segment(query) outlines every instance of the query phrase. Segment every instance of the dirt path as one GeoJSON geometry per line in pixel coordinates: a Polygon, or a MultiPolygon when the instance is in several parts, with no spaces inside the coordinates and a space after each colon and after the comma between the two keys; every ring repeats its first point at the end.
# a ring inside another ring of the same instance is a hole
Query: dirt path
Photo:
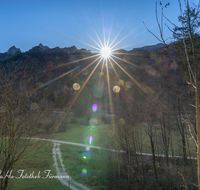
{"type": "Polygon", "coordinates": [[[81,189],[86,190],[90,190],[89,188],[77,182],[70,177],[66,170],[64,165],[62,161],[63,161],[61,155],[60,148],[60,144],[58,143],[54,142],[53,152],[54,166],[56,169],[56,175],[59,176],[67,176],[67,178],[57,178],[61,183],[69,187],[70,189],[75,190],[79,190],[81,189]]]}
{"type": "MultiPolygon", "coordinates": [[[[126,151],[120,150],[110,149],[106,149],[101,147],[88,145],[84,144],[71,142],[63,141],[48,139],[32,138],[33,139],[39,140],[50,141],[55,143],[66,144],[78,146],[84,147],[88,147],[98,149],[100,150],[98,151],[102,150],[106,150],[110,151],[117,152],[117,151],[122,153],[126,151]]],[[[144,153],[136,152],[136,154],[146,156],[154,156],[150,153],[144,153]]],[[[157,157],[165,157],[165,155],[159,154],[160,155],[156,154],[154,155],[157,157]]],[[[187,157],[187,159],[195,159],[195,160],[198,158],[194,157],[187,157]]],[[[183,156],[174,156],[175,159],[176,158],[183,158],[183,156]]],[[[172,158],[173,156],[171,155],[168,156],[172,158]]]]}
{"type": "MultiPolygon", "coordinates": [[[[117,150],[113,149],[107,149],[96,146],[94,146],[83,144],[70,142],[55,140],[49,139],[33,138],[31,139],[39,140],[50,141],[54,143],[53,152],[54,165],[56,169],[56,175],[59,176],[69,176],[66,178],[57,178],[60,182],[68,187],[73,190],[90,190],[89,188],[75,181],[71,178],[67,172],[63,163],[62,160],[60,148],[60,144],[66,144],[78,146],[84,147],[88,147],[89,146],[91,148],[99,149],[99,152],[102,148],[102,150],[106,150],[116,152],[117,150]]],[[[148,153],[143,153],[137,152],[138,155],[148,156],[152,156],[152,154],[148,153]]],[[[157,154],[154,156],[159,157],[165,157],[165,155],[157,155],[157,154]]],[[[181,156],[173,156],[176,158],[184,158],[181,156]]],[[[194,157],[186,157],[189,159],[197,159],[194,157]]],[[[122,153],[126,151],[120,150],[117,151],[121,152],[122,153]]],[[[172,155],[169,155],[169,157],[172,157],[172,155]]]]}

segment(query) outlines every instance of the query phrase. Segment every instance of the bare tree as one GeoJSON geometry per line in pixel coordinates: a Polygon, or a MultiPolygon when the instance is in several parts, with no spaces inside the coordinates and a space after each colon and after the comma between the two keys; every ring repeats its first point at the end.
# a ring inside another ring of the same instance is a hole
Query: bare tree
{"type": "Polygon", "coordinates": [[[146,118],[148,122],[147,123],[147,129],[145,129],[145,131],[147,134],[150,140],[151,147],[152,153],[152,155],[153,159],[152,159],[154,171],[156,182],[159,186],[158,175],[158,174],[156,166],[156,158],[155,156],[156,152],[156,148],[157,138],[158,140],[157,135],[156,118],[156,113],[155,115],[156,111],[155,113],[156,107],[154,106],[152,106],[150,110],[150,107],[149,109],[145,115],[146,118]]]}
{"type": "Polygon", "coordinates": [[[198,29],[199,25],[199,7],[198,5],[197,10],[194,14],[194,9],[191,8],[188,0],[185,0],[185,12],[183,12],[180,0],[178,0],[180,9],[180,13],[181,23],[181,27],[179,27],[174,24],[165,17],[163,13],[163,9],[162,7],[161,18],[161,23],[158,19],[157,8],[157,1],[156,4],[156,18],[159,30],[160,36],[161,37],[158,37],[147,28],[148,31],[155,36],[158,40],[164,44],[165,44],[167,50],[171,56],[175,63],[178,60],[173,56],[173,52],[171,52],[170,47],[166,42],[163,35],[163,17],[164,17],[178,30],[172,30],[166,25],[173,33],[174,35],[178,35],[182,42],[184,50],[185,59],[180,61],[183,61],[180,65],[178,61],[177,64],[181,70],[182,70],[188,84],[192,86],[195,92],[195,104],[194,106],[196,110],[196,129],[195,129],[190,125],[189,124],[190,131],[196,131],[196,135],[195,133],[190,134],[192,135],[197,147],[197,165],[198,174],[197,172],[198,180],[198,187],[200,190],[200,126],[199,103],[199,81],[200,77],[199,58],[199,37],[198,35],[194,35],[194,22],[196,25],[198,29]],[[187,68],[186,70],[184,69],[187,68]]]}
{"type": "Polygon", "coordinates": [[[31,138],[36,135],[39,136],[43,131],[42,126],[38,126],[38,120],[41,118],[43,111],[42,107],[35,96],[35,93],[30,91],[30,85],[25,81],[17,81],[20,79],[15,76],[11,76],[4,75],[0,80],[0,168],[1,174],[0,185],[0,189],[3,190],[7,189],[8,187],[9,176],[14,164],[20,159],[27,148],[31,143],[31,138]]]}

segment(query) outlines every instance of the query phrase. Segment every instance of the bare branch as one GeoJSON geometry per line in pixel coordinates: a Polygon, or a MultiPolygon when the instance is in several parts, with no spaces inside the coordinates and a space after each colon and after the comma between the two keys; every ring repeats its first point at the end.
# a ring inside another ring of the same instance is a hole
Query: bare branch
{"type": "Polygon", "coordinates": [[[143,20],[143,23],[147,30],[154,36],[161,42],[163,41],[161,40],[153,33],[148,29],[143,20]]]}

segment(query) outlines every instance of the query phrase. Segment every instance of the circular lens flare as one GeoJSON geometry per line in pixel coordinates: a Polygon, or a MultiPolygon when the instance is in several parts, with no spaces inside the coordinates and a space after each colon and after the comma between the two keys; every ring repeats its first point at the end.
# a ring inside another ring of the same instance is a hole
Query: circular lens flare
{"type": "Polygon", "coordinates": [[[74,83],[73,86],[74,91],[75,90],[79,90],[80,89],[80,85],[78,83],[74,83]]]}
{"type": "Polygon", "coordinates": [[[85,169],[82,169],[82,175],[86,176],[87,174],[87,169],[83,168],[85,169]]]}
{"type": "Polygon", "coordinates": [[[95,111],[96,113],[97,108],[98,108],[97,104],[93,104],[92,108],[94,113],[95,111]]]}
{"type": "Polygon", "coordinates": [[[101,50],[101,56],[105,59],[109,58],[111,55],[111,49],[108,47],[103,47],[101,50]]]}

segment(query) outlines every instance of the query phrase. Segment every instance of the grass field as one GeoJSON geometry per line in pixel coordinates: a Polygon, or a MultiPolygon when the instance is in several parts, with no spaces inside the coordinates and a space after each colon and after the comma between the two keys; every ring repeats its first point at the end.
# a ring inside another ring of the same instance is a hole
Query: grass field
{"type": "MultiPolygon", "coordinates": [[[[40,145],[43,144],[33,155],[25,159],[23,159],[17,162],[14,166],[12,170],[13,170],[13,175],[19,178],[20,174],[21,173],[17,173],[18,170],[24,170],[24,174],[27,173],[28,175],[34,171],[34,176],[38,175],[39,170],[40,172],[41,177],[38,179],[21,179],[23,178],[15,179],[9,179],[9,183],[10,187],[11,190],[28,190],[26,189],[33,190],[58,190],[62,189],[65,190],[69,189],[65,186],[61,184],[61,182],[56,179],[52,179],[46,178],[48,179],[41,179],[47,175],[43,172],[46,170],[51,170],[51,175],[56,175],[55,169],[53,166],[53,160],[52,153],[53,143],[49,142],[47,143],[42,141],[40,145]]],[[[25,156],[26,156],[28,152],[35,151],[35,148],[31,147],[26,150],[25,156]]]]}
{"type": "Polygon", "coordinates": [[[107,137],[107,133],[108,127],[107,125],[94,126],[94,127],[91,132],[90,130],[90,126],[86,126],[78,124],[71,124],[65,132],[56,133],[53,135],[53,139],[58,140],[73,142],[85,144],[89,144],[89,137],[92,136],[93,136],[92,145],[97,146],[101,146],[104,141],[106,141],[107,137]]]}
{"type": "Polygon", "coordinates": [[[85,148],[79,147],[75,147],[71,145],[64,145],[64,144],[60,146],[62,154],[63,162],[67,171],[72,178],[80,183],[81,183],[92,189],[96,190],[107,189],[107,187],[109,183],[109,166],[110,168],[108,161],[109,152],[107,151],[100,151],[96,149],[89,149],[91,150],[86,152],[85,148]],[[83,175],[82,171],[84,170],[82,169],[86,169],[87,173],[83,175]],[[86,159],[83,158],[85,155],[86,159]]]}
{"type": "MultiPolygon", "coordinates": [[[[109,168],[110,166],[108,162],[109,155],[109,151],[100,151],[96,149],[92,149],[89,151],[89,155],[85,155],[85,149],[81,147],[70,145],[61,144],[60,147],[64,164],[66,169],[69,174],[74,180],[87,186],[93,189],[106,189],[109,184],[109,168]],[[81,174],[83,169],[86,169],[87,171],[86,175],[81,174]],[[84,156],[87,157],[85,160],[84,156]]],[[[51,139],[80,143],[84,144],[88,144],[90,143],[89,139],[91,135],[93,138],[90,145],[98,146],[102,147],[108,140],[108,132],[110,129],[110,125],[100,125],[94,126],[91,130],[91,126],[87,123],[89,122],[84,118],[74,119],[74,117],[70,115],[64,119],[61,125],[62,131],[54,133],[51,139]]],[[[34,171],[36,175],[40,170],[41,174],[45,176],[44,170],[51,170],[52,175],[56,175],[55,169],[53,166],[53,159],[52,155],[53,143],[49,143],[41,142],[46,143],[31,156],[16,163],[12,171],[23,170],[28,174],[34,171]]],[[[32,190],[36,189],[40,190],[50,189],[54,190],[59,189],[68,189],[67,187],[61,184],[61,182],[56,179],[10,179],[9,184],[11,184],[11,190],[18,189],[28,189],[32,190]]],[[[138,135],[142,136],[143,148],[143,152],[147,153],[151,153],[150,141],[147,135],[144,130],[140,128],[138,135]]],[[[181,155],[181,151],[182,147],[180,145],[174,144],[174,150],[175,155],[181,155]]],[[[41,122],[45,125],[47,122],[49,126],[54,120],[49,119],[56,116],[52,115],[41,122]]],[[[172,137],[176,142],[181,142],[177,135],[173,133],[172,137]]],[[[157,136],[161,135],[161,129],[157,129],[157,136]]],[[[28,152],[33,152],[33,148],[30,148],[25,151],[28,152]]],[[[193,142],[191,141],[189,146],[193,146],[193,142]]],[[[171,147],[168,154],[172,154],[171,147]]],[[[160,151],[159,154],[164,154],[164,152],[160,151]]]]}
{"type": "MultiPolygon", "coordinates": [[[[90,125],[86,124],[83,123],[87,123],[85,118],[81,118],[77,119],[76,120],[75,122],[71,122],[70,118],[67,119],[62,122],[62,127],[67,127],[66,131],[62,132],[55,133],[52,138],[56,140],[60,140],[65,141],[81,143],[85,144],[89,144],[89,138],[92,134],[93,138],[92,145],[99,146],[104,146],[104,144],[108,141],[109,135],[108,137],[108,132],[110,129],[111,125],[107,124],[94,126],[94,129],[91,133],[90,129],[90,125]]],[[[151,148],[150,140],[146,132],[144,131],[147,131],[147,127],[143,122],[140,127],[138,125],[136,137],[141,137],[140,141],[142,141],[143,147],[143,152],[148,153],[152,153],[151,148]]],[[[172,147],[170,144],[169,149],[169,153],[171,156],[174,151],[174,155],[178,156],[182,156],[182,150],[180,134],[177,131],[176,133],[172,132],[170,137],[173,141],[173,148],[174,150],[172,152],[172,147]]],[[[157,127],[156,132],[157,136],[157,140],[156,144],[162,145],[162,129],[159,127],[157,127]]],[[[190,136],[187,136],[187,148],[189,144],[189,148],[195,151],[195,145],[193,141],[190,136]]],[[[164,152],[162,148],[161,147],[157,147],[157,154],[164,154],[164,152]]],[[[190,152],[192,157],[196,155],[190,152]]],[[[187,149],[188,155],[189,157],[189,152],[187,149]]]]}

